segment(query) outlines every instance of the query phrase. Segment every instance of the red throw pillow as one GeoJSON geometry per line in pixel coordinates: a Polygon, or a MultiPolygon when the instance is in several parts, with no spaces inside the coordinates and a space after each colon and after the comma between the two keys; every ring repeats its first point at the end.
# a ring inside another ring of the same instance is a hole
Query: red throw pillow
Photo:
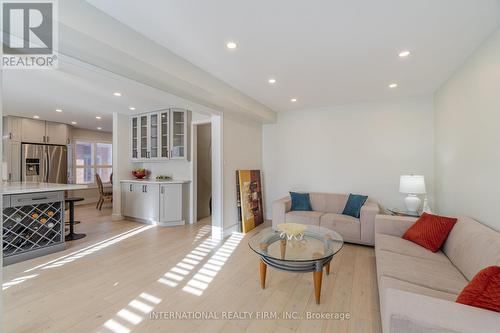
{"type": "Polygon", "coordinates": [[[462,291],[455,302],[486,309],[498,312],[500,312],[500,266],[490,266],[478,272],[465,288],[462,291]]]}
{"type": "Polygon", "coordinates": [[[418,220],[407,230],[403,236],[404,239],[411,241],[433,252],[437,252],[445,241],[457,220],[456,218],[452,218],[429,214],[424,212],[418,220]]]}

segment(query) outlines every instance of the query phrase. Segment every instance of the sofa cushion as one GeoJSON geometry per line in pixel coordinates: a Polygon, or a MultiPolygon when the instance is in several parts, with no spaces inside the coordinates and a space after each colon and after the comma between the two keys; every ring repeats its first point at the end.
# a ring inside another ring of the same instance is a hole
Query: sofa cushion
{"type": "Polygon", "coordinates": [[[309,193],[304,193],[290,192],[291,202],[291,210],[294,211],[310,211],[312,210],[310,200],[309,193]]]}
{"type": "Polygon", "coordinates": [[[377,275],[380,281],[381,276],[387,276],[428,288],[443,292],[459,294],[468,282],[465,278],[451,262],[447,263],[404,255],[388,251],[382,250],[376,248],[377,275]]]}
{"type": "Polygon", "coordinates": [[[322,212],[312,211],[291,211],[285,214],[285,222],[290,223],[298,223],[310,225],[314,225],[319,226],[320,222],[320,218],[323,214],[322,212]]]}
{"type": "Polygon", "coordinates": [[[500,312],[500,266],[491,266],[482,270],[477,274],[474,277],[457,298],[456,302],[459,303],[486,309],[493,311],[500,312]]]}
{"type": "Polygon", "coordinates": [[[354,217],[355,218],[359,218],[360,216],[361,208],[365,203],[368,198],[368,196],[354,194],[350,194],[348,198],[347,202],[343,210],[342,214],[354,217]]]}
{"type": "Polygon", "coordinates": [[[449,263],[450,261],[442,251],[439,251],[434,253],[414,243],[396,236],[389,235],[383,234],[376,234],[375,239],[375,243],[378,250],[383,250],[401,254],[424,259],[432,260],[440,262],[449,263]]]}
{"type": "Polygon", "coordinates": [[[429,214],[424,212],[420,218],[407,230],[403,236],[404,239],[414,242],[433,252],[437,252],[441,247],[445,241],[457,220],[456,218],[452,218],[429,214]]]}
{"type": "Polygon", "coordinates": [[[448,237],[443,247],[443,251],[456,267],[470,280],[482,269],[489,266],[500,266],[500,233],[470,218],[464,217],[459,217],[457,222],[448,237]]]}
{"type": "Polygon", "coordinates": [[[334,213],[338,214],[342,213],[348,198],[348,195],[346,194],[326,193],[312,192],[308,194],[310,194],[310,198],[312,210],[317,211],[328,213],[334,213]]]}
{"type": "Polygon", "coordinates": [[[326,213],[321,216],[320,221],[320,226],[334,230],[339,233],[343,236],[344,240],[349,241],[359,241],[360,237],[360,223],[359,219],[346,215],[331,213],[326,213]]]}
{"type": "Polygon", "coordinates": [[[381,276],[379,283],[379,289],[382,290],[389,288],[391,288],[405,291],[428,296],[431,297],[442,299],[450,301],[455,301],[457,297],[457,294],[440,291],[408,282],[404,281],[391,277],[385,276],[381,276]]]}

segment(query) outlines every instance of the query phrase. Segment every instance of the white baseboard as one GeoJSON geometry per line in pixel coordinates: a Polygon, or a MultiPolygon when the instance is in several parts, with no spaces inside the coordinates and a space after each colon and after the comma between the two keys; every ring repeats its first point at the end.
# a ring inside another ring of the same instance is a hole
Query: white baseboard
{"type": "Polygon", "coordinates": [[[124,217],[120,214],[113,213],[111,217],[113,222],[114,221],[124,220],[124,217]]]}
{"type": "Polygon", "coordinates": [[[229,236],[234,232],[238,232],[238,224],[236,224],[227,228],[224,228],[223,236],[224,238],[229,236]]]}

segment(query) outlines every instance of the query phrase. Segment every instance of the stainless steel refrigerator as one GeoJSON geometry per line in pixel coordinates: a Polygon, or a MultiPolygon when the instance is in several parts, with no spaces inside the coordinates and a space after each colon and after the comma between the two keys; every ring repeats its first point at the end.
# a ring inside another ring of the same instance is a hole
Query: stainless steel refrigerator
{"type": "Polygon", "coordinates": [[[37,182],[60,183],[66,184],[68,182],[67,175],[67,147],[58,145],[30,144],[22,144],[21,181],[37,182]]]}

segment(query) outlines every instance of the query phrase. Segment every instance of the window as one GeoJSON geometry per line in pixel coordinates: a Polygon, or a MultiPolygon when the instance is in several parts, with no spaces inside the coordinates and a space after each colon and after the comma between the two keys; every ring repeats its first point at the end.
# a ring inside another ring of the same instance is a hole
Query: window
{"type": "Polygon", "coordinates": [[[101,178],[103,183],[109,183],[112,171],[112,144],[108,143],[81,141],[76,141],[74,151],[75,181],[76,184],[91,184],[95,183],[94,175],[98,173],[101,178]]]}

